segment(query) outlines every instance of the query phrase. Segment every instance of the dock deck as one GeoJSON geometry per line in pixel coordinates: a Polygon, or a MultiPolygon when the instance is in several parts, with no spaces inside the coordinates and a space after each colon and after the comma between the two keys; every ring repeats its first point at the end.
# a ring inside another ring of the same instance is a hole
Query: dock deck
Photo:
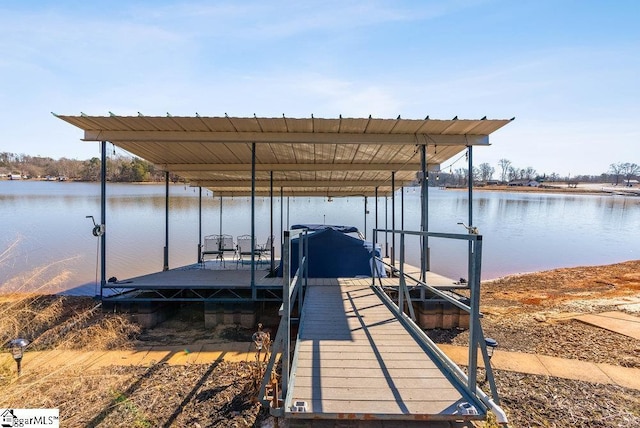
{"type": "Polygon", "coordinates": [[[460,404],[475,402],[437,362],[431,354],[419,344],[370,287],[370,280],[350,279],[338,279],[339,284],[309,285],[305,298],[292,368],[292,386],[288,392],[285,406],[287,417],[309,419],[386,419],[446,421],[483,419],[482,410],[478,408],[479,415],[461,415],[460,404]],[[305,402],[305,411],[292,411],[291,406],[297,402],[305,402]]]}
{"type": "MultiPolygon", "coordinates": [[[[105,288],[108,292],[104,299],[118,301],[229,301],[244,301],[253,299],[251,292],[251,273],[248,265],[243,265],[236,269],[236,263],[229,263],[229,267],[223,268],[218,262],[208,261],[205,265],[195,264],[140,276],[106,284],[105,288]]],[[[259,301],[282,301],[282,277],[268,277],[268,268],[263,264],[259,264],[255,271],[255,286],[259,301]]],[[[371,285],[371,278],[349,279],[323,278],[309,278],[309,285],[338,285],[340,281],[348,281],[352,284],[371,285]]],[[[439,288],[448,289],[457,288],[453,280],[432,272],[426,272],[427,284],[439,288]]],[[[376,279],[376,283],[393,288],[399,286],[399,277],[376,279]]],[[[407,265],[407,273],[414,273],[416,278],[420,275],[415,273],[417,268],[407,265]]],[[[415,285],[409,279],[407,285],[415,285]]]]}

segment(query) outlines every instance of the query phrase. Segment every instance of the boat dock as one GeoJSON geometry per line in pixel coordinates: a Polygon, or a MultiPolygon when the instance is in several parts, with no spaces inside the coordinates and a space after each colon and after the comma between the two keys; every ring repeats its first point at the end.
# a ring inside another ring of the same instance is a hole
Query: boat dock
{"type": "Polygon", "coordinates": [[[500,423],[506,423],[506,415],[477,385],[478,348],[482,353],[493,398],[498,399],[480,322],[479,303],[482,251],[482,238],[472,220],[473,180],[468,180],[469,211],[464,233],[441,233],[429,231],[429,174],[464,151],[469,171],[473,170],[473,146],[489,146],[489,135],[510,123],[513,119],[436,119],[372,118],[263,117],[149,116],[90,116],[55,115],[85,132],[83,140],[101,142],[101,215],[93,234],[100,238],[100,287],[103,303],[142,308],[149,311],[149,323],[154,321],[153,311],[165,302],[204,301],[205,325],[229,320],[245,326],[256,325],[255,308],[267,306],[266,301],[282,302],[281,318],[258,396],[274,415],[306,420],[366,419],[451,425],[483,418],[490,409],[500,423]],[[246,226],[252,255],[256,250],[256,223],[269,224],[269,235],[274,238],[274,199],[279,199],[282,270],[284,278],[266,278],[252,258],[250,276],[239,279],[241,272],[169,271],[169,191],[170,173],[183,179],[199,191],[198,255],[224,252],[222,246],[207,250],[206,234],[202,229],[202,188],[209,189],[220,201],[218,236],[223,237],[222,198],[246,196],[251,199],[251,219],[246,226]],[[120,282],[107,282],[107,225],[106,170],[108,142],[165,170],[165,245],[163,249],[163,272],[120,282]],[[320,197],[330,204],[334,197],[363,198],[363,241],[371,240],[370,247],[318,232],[308,238],[305,226],[294,252],[289,229],[289,197],[320,197]],[[444,239],[467,243],[467,278],[458,282],[429,275],[432,243],[444,239]],[[468,375],[441,353],[413,320],[423,317],[423,328],[450,328],[466,324],[469,329],[468,375]],[[395,221],[397,189],[415,184],[417,178],[420,184],[420,230],[404,230],[404,196],[401,192],[400,230],[395,221]],[[391,265],[395,278],[379,278],[377,241],[383,238],[391,241],[391,265]],[[420,280],[405,272],[405,237],[417,244],[421,267],[410,271],[421,276],[420,280]],[[256,211],[256,197],[269,196],[269,217],[256,211]],[[331,242],[343,242],[348,251],[338,255],[331,242]],[[384,200],[384,228],[380,226],[379,201],[384,200]],[[357,272],[343,273],[342,268],[353,268],[357,259],[362,263],[357,272]],[[307,244],[315,239],[331,250],[315,251],[323,247],[307,244]],[[467,298],[454,295],[457,288],[468,289],[467,298]],[[293,361],[289,343],[297,341],[293,361]],[[287,229],[284,225],[285,197],[287,201],[287,229]],[[297,338],[290,324],[299,322],[297,338]],[[373,214],[368,207],[368,198],[373,198],[373,214]],[[420,314],[417,318],[413,306],[417,301],[420,314]],[[366,224],[372,213],[373,228],[366,224]],[[399,265],[394,264],[397,248],[399,265]]]}
{"type": "Polygon", "coordinates": [[[371,280],[355,279],[336,279],[333,284],[310,285],[307,291],[301,317],[291,372],[291,385],[285,405],[286,417],[306,419],[357,419],[454,421],[485,418],[480,407],[456,380],[448,374],[427,349],[423,348],[371,288],[371,280]],[[479,411],[475,415],[461,414],[470,403],[479,411]]]}

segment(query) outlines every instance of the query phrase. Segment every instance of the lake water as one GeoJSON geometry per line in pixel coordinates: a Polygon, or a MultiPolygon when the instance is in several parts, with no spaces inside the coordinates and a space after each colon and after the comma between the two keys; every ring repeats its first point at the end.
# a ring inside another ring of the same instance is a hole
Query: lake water
{"type": "MultiPolygon", "coordinates": [[[[640,258],[640,198],[630,197],[476,191],[474,195],[474,223],[483,235],[483,280],[509,274],[583,265],[606,264],[640,258]]],[[[93,222],[85,217],[92,214],[99,222],[100,208],[100,185],[96,183],[21,181],[0,181],[0,291],[65,291],[69,293],[93,295],[96,288],[98,239],[92,235],[93,222]]],[[[162,270],[165,226],[164,184],[107,184],[107,277],[127,278],[162,270]]],[[[191,264],[197,262],[198,226],[198,189],[173,184],[170,189],[169,242],[169,268],[191,264]]],[[[305,223],[346,224],[364,228],[364,207],[362,198],[335,198],[332,203],[320,198],[297,197],[284,200],[286,228],[288,204],[288,224],[305,223]]],[[[466,191],[429,189],[429,231],[466,233],[458,222],[467,222],[468,203],[466,191]]],[[[466,277],[466,243],[430,239],[432,270],[453,278],[466,277]]],[[[222,232],[235,236],[250,233],[250,199],[244,198],[223,199],[222,232]]],[[[220,200],[203,189],[203,235],[220,233],[220,200]]],[[[420,202],[419,189],[404,189],[404,227],[410,230],[419,230],[420,202]]],[[[264,243],[269,233],[269,198],[256,198],[256,234],[258,243],[264,243]]],[[[408,261],[417,266],[418,242],[407,239],[408,261]]],[[[280,235],[280,198],[274,198],[274,234],[280,235]]],[[[374,198],[369,198],[367,225],[369,239],[375,220],[374,198]]],[[[379,199],[378,207],[380,229],[385,226],[384,199],[379,199]]],[[[396,195],[396,229],[401,226],[400,197],[396,195]]],[[[387,223],[391,229],[391,213],[387,223]]]]}

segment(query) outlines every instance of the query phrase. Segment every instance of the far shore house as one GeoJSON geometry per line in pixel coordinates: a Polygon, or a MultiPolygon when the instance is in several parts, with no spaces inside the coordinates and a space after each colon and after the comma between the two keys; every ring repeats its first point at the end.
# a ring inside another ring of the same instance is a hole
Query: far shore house
{"type": "Polygon", "coordinates": [[[509,186],[530,187],[539,187],[540,183],[534,180],[526,179],[524,180],[513,180],[508,183],[509,186]]]}
{"type": "Polygon", "coordinates": [[[624,185],[627,187],[637,187],[640,183],[640,181],[635,179],[627,179],[629,180],[624,180],[624,185]]]}

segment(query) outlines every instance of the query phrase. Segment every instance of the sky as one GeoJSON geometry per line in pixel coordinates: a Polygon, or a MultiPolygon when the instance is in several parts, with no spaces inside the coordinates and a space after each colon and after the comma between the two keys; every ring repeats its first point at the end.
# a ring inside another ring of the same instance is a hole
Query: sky
{"type": "Polygon", "coordinates": [[[614,162],[640,163],[638,119],[640,115],[640,2],[633,0],[600,1],[584,0],[467,0],[379,1],[350,0],[294,1],[200,1],[0,0],[0,152],[78,159],[100,156],[98,142],[81,142],[82,131],[50,114],[127,115],[221,116],[298,117],[361,117],[421,119],[482,118],[515,120],[489,137],[492,146],[474,149],[474,165],[487,162],[499,173],[498,160],[507,159],[517,168],[533,167],[539,173],[567,175],[600,175],[614,162]]]}

